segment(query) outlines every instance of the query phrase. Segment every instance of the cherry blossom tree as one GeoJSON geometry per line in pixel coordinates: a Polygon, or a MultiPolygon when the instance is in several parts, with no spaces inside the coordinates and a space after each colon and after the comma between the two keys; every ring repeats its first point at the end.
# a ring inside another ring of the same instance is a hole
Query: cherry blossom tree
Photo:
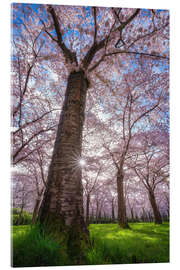
{"type": "Polygon", "coordinates": [[[144,144],[145,142],[144,148],[141,155],[137,160],[134,169],[137,175],[146,189],[148,193],[149,200],[152,208],[156,224],[160,224],[162,223],[162,219],[156,200],[156,190],[159,185],[166,182],[169,177],[169,162],[167,154],[167,152],[160,148],[152,142],[150,142],[145,136],[144,144]]]}
{"type": "Polygon", "coordinates": [[[41,147],[41,149],[36,149],[28,160],[26,158],[26,160],[23,165],[28,170],[30,177],[35,180],[34,181],[36,189],[36,193],[34,206],[33,211],[32,224],[35,224],[38,214],[38,213],[44,192],[46,188],[47,176],[47,170],[50,162],[50,158],[51,156],[48,152],[49,149],[53,149],[51,144],[47,145],[46,143],[46,150],[45,147],[41,147]]]}
{"type": "Polygon", "coordinates": [[[17,223],[18,226],[21,222],[22,218],[23,210],[27,209],[31,209],[31,201],[32,201],[34,196],[35,190],[34,181],[33,183],[32,179],[26,170],[22,167],[21,170],[15,171],[13,172],[12,177],[12,195],[13,207],[21,208],[20,209],[19,215],[17,223]]]}
{"type": "MultiPolygon", "coordinates": [[[[22,21],[18,17],[18,13],[13,12],[13,21],[12,50],[12,128],[13,126],[12,137],[13,146],[12,153],[12,161],[13,165],[17,165],[31,155],[37,148],[40,149],[42,145],[47,143],[50,138],[52,139],[52,134],[55,133],[57,124],[57,113],[61,112],[62,98],[55,90],[58,87],[52,84],[51,75],[46,75],[48,67],[44,64],[43,70],[41,64],[42,58],[39,54],[42,52],[45,41],[43,41],[41,37],[42,33],[42,27],[37,29],[30,27],[29,23],[26,19],[27,15],[25,10],[22,8],[21,17],[22,15],[22,21]],[[48,87],[54,87],[54,97],[44,93],[50,88],[48,87]],[[50,81],[46,84],[42,83],[44,80],[50,81]]],[[[15,4],[14,9],[18,8],[15,4]]]]}
{"type": "MultiPolygon", "coordinates": [[[[141,61],[145,66],[148,61],[154,66],[154,72],[158,61],[167,66],[168,56],[168,11],[97,7],[81,7],[42,5],[35,6],[24,4],[15,4],[13,8],[16,15],[22,17],[19,25],[14,21],[16,28],[23,25],[30,25],[32,30],[35,34],[32,42],[38,46],[38,51],[34,46],[35,55],[30,61],[39,61],[39,69],[48,66],[46,62],[51,63],[50,69],[62,74],[60,78],[67,79],[65,84],[66,90],[55,140],[53,152],[47,179],[47,186],[39,213],[39,221],[47,230],[53,232],[60,240],[63,232],[68,232],[67,246],[69,254],[79,262],[82,258],[83,251],[82,246],[84,241],[89,242],[89,232],[84,219],[83,202],[82,170],[79,164],[82,154],[83,127],[85,115],[85,105],[88,92],[97,90],[102,72],[106,71],[106,76],[111,83],[119,81],[121,76],[131,70],[135,78],[141,78],[141,74],[135,73],[136,61],[141,61]]],[[[126,81],[126,97],[124,118],[130,119],[127,134],[123,133],[124,145],[120,163],[115,162],[118,173],[117,178],[118,194],[120,195],[118,201],[119,207],[125,208],[123,188],[123,172],[124,158],[127,153],[130,142],[132,129],[139,120],[158,106],[161,98],[160,91],[154,93],[154,104],[152,99],[147,109],[142,108],[142,114],[135,113],[130,120],[131,108],[134,101],[138,99],[138,92],[129,83],[129,76],[124,76],[123,80],[126,81]]],[[[109,94],[106,83],[101,83],[100,93],[105,97],[109,94]]],[[[32,147],[32,139],[22,141],[22,127],[24,123],[18,125],[21,135],[21,147],[25,142],[32,147]]],[[[26,81],[34,66],[30,65],[22,77],[26,81]]],[[[120,224],[127,224],[125,215],[123,211],[119,215],[120,224]]],[[[156,71],[156,78],[150,78],[153,84],[160,76],[156,71]]],[[[38,115],[39,118],[54,108],[50,106],[47,111],[38,115]]],[[[96,210],[100,213],[104,201],[98,205],[96,210]]],[[[49,96],[53,97],[53,87],[49,87],[49,96]]],[[[43,79],[35,79],[36,83],[43,83],[43,79]]],[[[52,125],[47,125],[45,130],[52,129],[52,125]]],[[[24,31],[21,35],[25,38],[24,31]]],[[[23,94],[23,89],[18,96],[23,94]]],[[[16,105],[16,109],[21,105],[16,105]]],[[[24,109],[23,114],[26,114],[24,109]]]]}
{"type": "MultiPolygon", "coordinates": [[[[138,150],[139,133],[143,137],[142,128],[146,130],[149,129],[153,125],[148,123],[151,118],[151,122],[155,123],[157,119],[161,119],[159,112],[163,111],[166,106],[167,101],[168,81],[167,73],[165,72],[154,75],[153,66],[151,63],[142,71],[141,66],[144,63],[140,62],[140,68],[137,67],[133,72],[129,72],[128,75],[124,75],[124,77],[116,90],[113,85],[109,83],[104,78],[100,78],[109,84],[109,88],[115,99],[116,96],[116,102],[114,102],[114,106],[111,110],[114,116],[110,118],[109,125],[109,139],[105,133],[103,146],[109,154],[117,171],[118,213],[119,225],[124,228],[128,227],[126,215],[126,205],[124,191],[124,179],[127,165],[127,161],[132,160],[138,150]]],[[[109,107],[112,101],[110,98],[106,101],[109,107]]]]}

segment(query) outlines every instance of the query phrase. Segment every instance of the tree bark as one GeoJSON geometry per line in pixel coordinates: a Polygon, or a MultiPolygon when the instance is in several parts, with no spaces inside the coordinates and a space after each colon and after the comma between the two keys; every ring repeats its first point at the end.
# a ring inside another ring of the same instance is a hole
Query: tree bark
{"type": "Polygon", "coordinates": [[[38,197],[36,200],[33,212],[32,223],[32,225],[34,225],[36,221],[38,214],[39,209],[41,200],[42,199],[38,197]]]}
{"type": "Polygon", "coordinates": [[[117,185],[118,201],[118,223],[121,228],[129,228],[129,226],[127,222],[126,212],[126,208],[125,201],[124,192],[123,173],[122,174],[121,170],[118,170],[117,177],[117,185]]]}
{"type": "Polygon", "coordinates": [[[162,220],[160,212],[157,205],[154,193],[152,190],[148,190],[149,194],[149,198],[152,208],[155,220],[155,224],[162,224],[162,220]]]}
{"type": "Polygon", "coordinates": [[[90,199],[90,194],[87,194],[86,207],[86,224],[88,227],[89,223],[89,213],[90,199]]]}
{"type": "Polygon", "coordinates": [[[36,200],[33,212],[32,223],[33,226],[36,222],[38,216],[39,208],[40,210],[40,205],[42,200],[42,196],[45,189],[45,187],[40,190],[42,191],[38,191],[38,195],[36,200]]]}
{"type": "Polygon", "coordinates": [[[84,242],[89,242],[89,232],[84,220],[83,207],[83,197],[81,168],[79,165],[79,161],[81,157],[82,143],[82,135],[84,116],[86,97],[88,86],[88,81],[83,70],[71,73],[68,78],[66,93],[58,127],[51,163],[49,169],[46,189],[39,213],[39,220],[49,232],[55,235],[61,239],[63,234],[66,235],[67,243],[67,249],[70,256],[78,258],[82,252],[84,242]]]}

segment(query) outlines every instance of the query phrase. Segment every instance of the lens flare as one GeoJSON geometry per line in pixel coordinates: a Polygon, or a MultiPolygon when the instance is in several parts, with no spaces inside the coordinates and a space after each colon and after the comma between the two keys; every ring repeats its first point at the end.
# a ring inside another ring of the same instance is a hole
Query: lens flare
{"type": "Polygon", "coordinates": [[[81,167],[84,167],[86,164],[85,160],[81,159],[80,159],[79,163],[81,167]]]}

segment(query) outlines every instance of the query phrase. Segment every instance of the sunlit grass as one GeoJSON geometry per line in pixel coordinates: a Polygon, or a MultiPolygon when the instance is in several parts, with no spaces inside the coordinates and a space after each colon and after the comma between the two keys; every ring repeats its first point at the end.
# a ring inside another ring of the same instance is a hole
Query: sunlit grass
{"type": "MultiPolygon", "coordinates": [[[[84,264],[115,264],[144,263],[169,262],[169,224],[165,223],[161,225],[155,225],[152,223],[131,223],[130,225],[131,229],[120,229],[117,224],[91,224],[89,227],[92,245],[87,254],[84,264]]],[[[73,264],[72,260],[67,256],[65,247],[60,246],[57,242],[52,240],[46,235],[41,235],[37,227],[32,228],[28,225],[23,226],[13,226],[12,234],[13,242],[13,266],[46,266],[69,265],[73,264]]]]}
{"type": "Polygon", "coordinates": [[[94,264],[96,260],[95,254],[98,254],[99,257],[105,257],[107,263],[132,263],[169,262],[169,224],[165,223],[161,225],[155,225],[152,223],[132,223],[130,225],[131,229],[120,229],[117,224],[91,224],[89,227],[91,234],[92,241],[94,242],[94,249],[92,253],[89,257],[90,264],[94,264]]]}

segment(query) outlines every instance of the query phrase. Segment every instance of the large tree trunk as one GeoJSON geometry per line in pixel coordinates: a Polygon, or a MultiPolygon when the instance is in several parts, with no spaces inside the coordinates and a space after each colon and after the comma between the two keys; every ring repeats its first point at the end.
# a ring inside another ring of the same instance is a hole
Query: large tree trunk
{"type": "Polygon", "coordinates": [[[155,220],[155,224],[162,224],[162,220],[160,212],[157,205],[154,193],[152,190],[147,191],[149,192],[149,198],[152,208],[155,220]]]}
{"type": "Polygon", "coordinates": [[[89,242],[89,232],[85,223],[83,213],[83,198],[82,181],[81,168],[79,165],[79,161],[81,157],[82,139],[82,134],[86,96],[88,87],[88,82],[83,71],[82,70],[77,72],[73,72],[69,75],[64,103],[61,114],[53,153],[48,175],[47,186],[39,213],[39,221],[47,230],[61,240],[63,235],[67,235],[67,244],[69,255],[79,260],[78,258],[81,254],[84,247],[84,242],[89,242]]]}
{"type": "Polygon", "coordinates": [[[90,194],[87,194],[86,207],[86,224],[88,227],[89,223],[89,213],[90,199],[90,194]]]}
{"type": "Polygon", "coordinates": [[[117,185],[118,201],[118,223],[121,228],[129,228],[129,226],[127,222],[126,213],[126,207],[124,193],[123,178],[123,174],[120,169],[117,174],[117,185]]]}

